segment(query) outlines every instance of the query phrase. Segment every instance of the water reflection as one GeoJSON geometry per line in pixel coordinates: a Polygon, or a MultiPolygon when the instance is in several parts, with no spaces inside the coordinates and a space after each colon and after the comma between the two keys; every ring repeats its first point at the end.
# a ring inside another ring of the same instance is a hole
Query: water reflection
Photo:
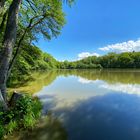
{"type": "Polygon", "coordinates": [[[7,140],[66,140],[68,139],[67,136],[66,130],[64,128],[61,123],[58,119],[54,119],[51,115],[52,114],[48,114],[47,117],[43,118],[40,120],[38,125],[34,128],[30,130],[25,131],[24,129],[23,131],[14,133],[13,135],[8,137],[7,140]]]}
{"type": "Polygon", "coordinates": [[[78,80],[80,83],[85,84],[95,83],[100,82],[97,78],[97,80],[90,80],[83,78],[79,77],[78,80]]]}
{"type": "Polygon", "coordinates": [[[118,69],[114,70],[56,70],[44,72],[37,73],[33,73],[34,80],[30,82],[28,82],[24,85],[20,87],[17,87],[14,89],[20,92],[35,93],[39,91],[45,86],[47,86],[53,83],[57,78],[62,77],[68,77],[73,75],[74,76],[82,78],[88,80],[88,82],[92,82],[97,80],[101,80],[106,82],[110,84],[118,83],[125,84],[140,84],[140,70],[134,70],[136,69],[130,70],[121,70],[118,69]]]}
{"type": "Polygon", "coordinates": [[[97,96],[84,101],[78,102],[71,108],[65,108],[55,111],[55,116],[59,117],[59,118],[63,123],[68,133],[68,139],[71,140],[139,140],[140,138],[140,98],[136,95],[121,94],[117,93],[119,94],[110,94],[102,96],[97,96]]]}
{"type": "Polygon", "coordinates": [[[140,81],[139,77],[140,71],[129,71],[131,70],[123,71],[118,70],[112,71],[107,70],[103,71],[76,71],[59,71],[57,72],[59,76],[53,83],[51,86],[45,87],[37,94],[43,102],[44,106],[43,113],[45,114],[49,109],[53,112],[54,117],[58,118],[62,123],[66,130],[68,134],[68,140],[139,140],[140,136],[140,95],[139,97],[140,89],[140,81]]]}
{"type": "Polygon", "coordinates": [[[90,83],[95,84],[100,86],[98,87],[105,89],[116,92],[119,92],[131,94],[140,94],[140,84],[130,84],[116,83],[112,84],[114,83],[110,83],[110,84],[106,82],[102,82],[102,84],[100,80],[94,80],[94,81],[82,78],[79,78],[78,81],[79,82],[83,84],[92,84],[90,83]]]}
{"type": "Polygon", "coordinates": [[[11,88],[9,88],[9,92],[10,91],[17,90],[15,91],[31,94],[33,94],[41,90],[43,86],[47,86],[51,84],[56,79],[57,75],[55,71],[43,71],[41,72],[36,72],[32,74],[33,79],[32,80],[27,82],[23,85],[19,87],[11,88]]]}
{"type": "Polygon", "coordinates": [[[119,92],[131,94],[140,94],[140,85],[136,84],[122,84],[118,83],[114,84],[110,84],[104,83],[106,84],[101,85],[102,88],[110,90],[115,92],[119,92]]]}
{"type": "MultiPolygon", "coordinates": [[[[37,81],[33,81],[20,89],[22,91],[29,91],[33,93],[39,97],[43,104],[43,113],[45,116],[48,112],[48,110],[52,112],[54,118],[60,121],[63,129],[59,129],[63,132],[67,133],[67,137],[63,138],[70,140],[140,140],[140,70],[115,70],[63,70],[50,71],[46,73],[40,73],[41,77],[38,78],[37,81]]],[[[36,140],[42,140],[41,137],[42,133],[47,134],[46,130],[41,128],[34,131],[37,136],[31,135],[36,140]]],[[[55,133],[55,124],[51,125],[53,130],[51,134],[55,133]]],[[[25,133],[24,136],[28,136],[25,133]]],[[[59,140],[64,140],[62,138],[59,140]]],[[[58,140],[58,138],[54,140],[58,140]]],[[[52,139],[49,137],[50,140],[52,139]]]]}

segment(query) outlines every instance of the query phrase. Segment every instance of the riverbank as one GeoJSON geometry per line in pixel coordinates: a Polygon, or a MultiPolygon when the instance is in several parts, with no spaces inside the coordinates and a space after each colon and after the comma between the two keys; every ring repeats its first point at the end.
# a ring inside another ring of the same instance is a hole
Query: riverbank
{"type": "Polygon", "coordinates": [[[32,97],[28,95],[23,95],[22,93],[22,96],[17,100],[10,102],[9,101],[8,107],[9,105],[8,110],[0,111],[0,139],[3,139],[7,137],[7,135],[12,135],[15,131],[26,130],[34,128],[37,122],[41,116],[41,113],[42,107],[41,103],[37,97],[32,97]]]}

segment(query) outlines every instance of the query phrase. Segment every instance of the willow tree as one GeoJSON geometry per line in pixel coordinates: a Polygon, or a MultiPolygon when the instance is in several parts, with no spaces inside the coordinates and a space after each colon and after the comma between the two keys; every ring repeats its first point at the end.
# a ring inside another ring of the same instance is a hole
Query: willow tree
{"type": "MultiPolygon", "coordinates": [[[[62,1],[58,0],[11,0],[7,1],[7,4],[4,3],[6,2],[1,0],[0,3],[0,10],[2,9],[6,9],[7,17],[3,16],[0,21],[0,24],[2,24],[4,18],[5,21],[3,25],[4,33],[0,32],[0,35],[2,39],[1,46],[0,75],[0,91],[5,102],[6,102],[7,97],[6,92],[6,84],[10,70],[21,47],[23,45],[22,42],[26,37],[31,42],[36,38],[38,34],[42,34],[45,38],[50,39],[53,37],[57,37],[59,35],[62,28],[65,22],[63,10],[62,12],[62,1]]],[[[69,0],[67,1],[70,5],[71,4],[73,0],[69,0]]]]}

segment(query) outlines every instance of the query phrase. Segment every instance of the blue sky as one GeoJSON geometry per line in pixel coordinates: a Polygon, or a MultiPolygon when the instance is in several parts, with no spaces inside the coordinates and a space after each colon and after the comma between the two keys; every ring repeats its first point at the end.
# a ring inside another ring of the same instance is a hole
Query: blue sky
{"type": "Polygon", "coordinates": [[[77,0],[71,9],[65,5],[64,8],[66,15],[67,24],[64,27],[60,35],[57,39],[53,39],[49,42],[40,37],[39,41],[37,44],[42,50],[49,53],[59,60],[76,60],[76,59],[92,55],[97,55],[97,54],[101,55],[105,54],[109,52],[118,52],[131,51],[135,50],[136,51],[140,51],[140,0],[77,0]]]}

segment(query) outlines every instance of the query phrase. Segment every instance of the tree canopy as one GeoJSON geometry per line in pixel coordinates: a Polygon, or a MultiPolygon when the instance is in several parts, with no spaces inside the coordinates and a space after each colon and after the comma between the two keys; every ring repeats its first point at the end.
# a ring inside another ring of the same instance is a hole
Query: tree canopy
{"type": "MultiPolygon", "coordinates": [[[[51,40],[51,38],[56,37],[60,34],[61,30],[65,23],[65,15],[63,11],[63,3],[65,2],[70,5],[73,3],[73,0],[68,0],[64,1],[58,0],[1,0],[0,3],[0,59],[1,57],[0,66],[0,90],[2,93],[5,100],[6,98],[6,86],[7,80],[11,72],[13,64],[15,63],[17,56],[21,52],[23,47],[31,47],[34,41],[37,41],[39,36],[43,35],[46,39],[51,40]]],[[[20,62],[23,63],[22,59],[20,62]]]]}
{"type": "Polygon", "coordinates": [[[99,57],[93,56],[86,58],[84,58],[84,59],[72,62],[65,61],[61,63],[60,68],[65,69],[85,69],[102,68],[140,68],[140,52],[126,52],[118,54],[114,53],[110,53],[106,55],[101,56],[99,57]]]}

